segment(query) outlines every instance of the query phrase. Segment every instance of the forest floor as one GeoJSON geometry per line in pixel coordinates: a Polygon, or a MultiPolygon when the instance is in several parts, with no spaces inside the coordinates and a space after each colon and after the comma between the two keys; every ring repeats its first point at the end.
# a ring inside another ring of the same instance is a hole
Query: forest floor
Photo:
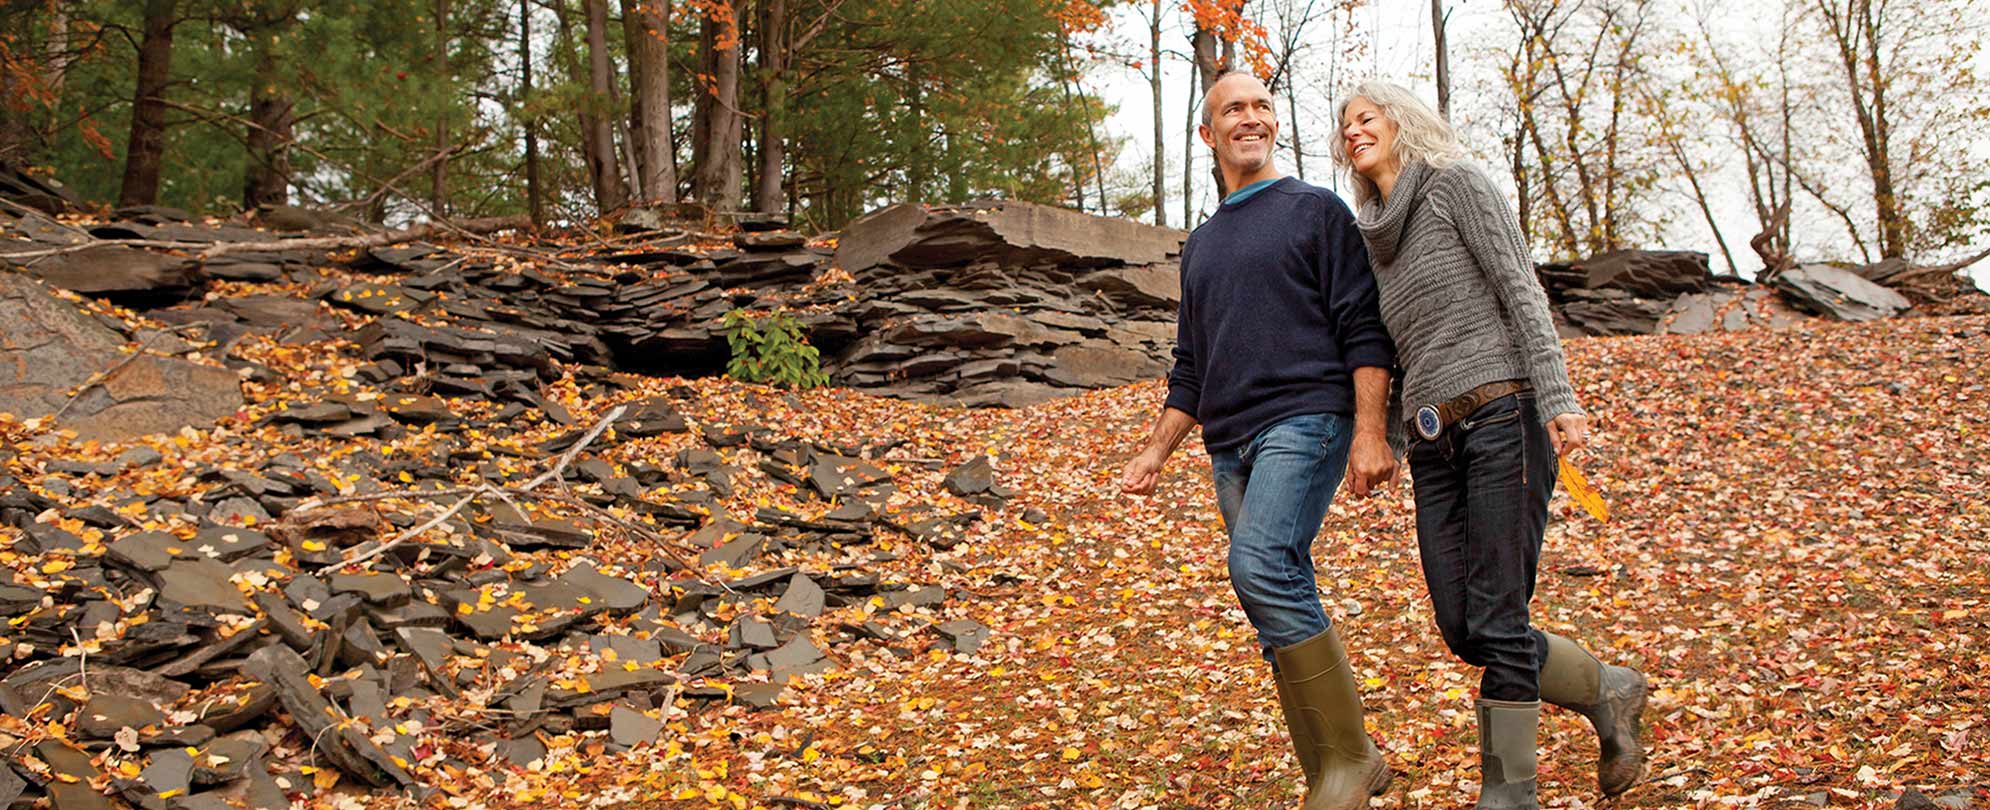
{"type": "MultiPolygon", "coordinates": [[[[1986,802],[1990,794],[1990,388],[1990,317],[1913,319],[1732,334],[1575,340],[1568,345],[1572,373],[1602,435],[1579,464],[1608,500],[1614,520],[1599,523],[1556,494],[1533,620],[1651,676],[1649,779],[1613,805],[1638,808],[1784,805],[1890,807],[1903,789],[1986,802]]],[[[836,672],[797,683],[777,711],[712,707],[685,717],[667,749],[514,777],[480,801],[498,805],[1254,808],[1292,806],[1302,784],[1254,638],[1226,583],[1223,538],[1199,441],[1190,440],[1153,497],[1122,497],[1115,473],[1143,436],[1164,391],[1156,381],[1016,411],[956,411],[825,391],[784,398],[792,428],[888,430],[912,439],[907,453],[954,457],[987,451],[1016,497],[964,544],[946,553],[901,549],[953,592],[944,618],[980,620],[994,635],[976,654],[847,654],[836,672]],[[1030,506],[1054,516],[1042,526],[1018,518],[1030,506]]],[[[1476,795],[1475,670],[1449,658],[1434,629],[1414,550],[1410,496],[1401,483],[1382,498],[1337,500],[1315,547],[1323,591],[1344,635],[1365,694],[1370,728],[1398,775],[1380,807],[1460,807],[1476,795]]],[[[1595,806],[1593,739],[1581,718],[1551,709],[1542,720],[1541,791],[1546,807],[1595,806]]]]}

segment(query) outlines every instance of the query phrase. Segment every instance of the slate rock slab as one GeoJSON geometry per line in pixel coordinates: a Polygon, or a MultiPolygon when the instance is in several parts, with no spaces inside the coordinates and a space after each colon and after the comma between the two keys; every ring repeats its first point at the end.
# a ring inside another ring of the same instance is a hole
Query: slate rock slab
{"type": "Polygon", "coordinates": [[[822,650],[814,645],[805,634],[799,634],[778,649],[749,657],[749,664],[752,668],[770,671],[770,682],[785,685],[791,677],[828,671],[833,665],[822,650]]]}
{"type": "Polygon", "coordinates": [[[616,705],[610,712],[610,739],[617,745],[626,748],[633,748],[646,744],[653,743],[662,732],[664,725],[662,721],[622,705],[616,705]]]}
{"type": "Polygon", "coordinates": [[[228,562],[232,562],[255,555],[272,545],[271,539],[264,533],[250,529],[228,526],[211,526],[200,530],[192,540],[184,544],[186,553],[228,562]]]}
{"type": "Polygon", "coordinates": [[[403,605],[410,599],[411,591],[409,584],[399,576],[383,573],[365,572],[332,574],[326,582],[333,594],[352,593],[359,595],[369,604],[387,607],[403,605]]]}
{"type": "Polygon", "coordinates": [[[118,539],[107,546],[107,558],[113,563],[139,572],[156,572],[166,568],[185,544],[178,537],[166,532],[153,531],[134,534],[118,539]]]}
{"type": "Polygon", "coordinates": [[[324,299],[333,304],[376,315],[389,315],[415,311],[425,306],[436,298],[433,294],[398,286],[367,283],[357,283],[328,293],[324,299]]]}
{"type": "Polygon", "coordinates": [[[191,788],[194,759],[185,749],[162,749],[152,753],[150,760],[137,779],[152,796],[163,803],[164,799],[179,796],[185,796],[191,788]]]}
{"type": "Polygon", "coordinates": [[[82,708],[78,716],[77,728],[84,737],[94,739],[109,739],[123,728],[139,729],[166,723],[165,717],[157,707],[142,699],[116,694],[98,692],[92,694],[90,699],[82,708]]]}
{"type": "Polygon", "coordinates": [[[709,566],[715,564],[722,564],[734,568],[741,567],[760,554],[765,542],[764,536],[756,533],[747,533],[739,536],[717,547],[703,553],[698,559],[700,565],[709,566]]]}
{"type": "Polygon", "coordinates": [[[1631,249],[1609,252],[1590,257],[1574,264],[1572,269],[1582,276],[1584,289],[1596,290],[1611,289],[1624,291],[1636,297],[1669,299],[1679,293],[1694,292],[1704,289],[1711,277],[1708,253],[1693,251],[1664,251],[1631,249]]]}
{"type": "Polygon", "coordinates": [[[785,689],[785,683],[749,683],[736,686],[733,692],[733,701],[757,711],[771,709],[779,706],[779,700],[785,689]]]}
{"type": "Polygon", "coordinates": [[[305,661],[286,645],[272,645],[253,652],[242,665],[243,671],[274,687],[278,698],[306,738],[318,741],[316,751],[349,775],[366,784],[376,786],[406,786],[414,783],[414,777],[356,728],[339,723],[342,715],[311,683],[305,661]]]}
{"type": "Polygon", "coordinates": [[[1047,379],[1060,384],[1085,388],[1100,388],[1127,384],[1163,375],[1167,369],[1155,358],[1146,352],[1134,351],[1105,342],[1088,342],[1084,344],[1061,346],[1053,351],[1055,365],[1045,373],[1047,379]]]}
{"type": "Polygon", "coordinates": [[[11,807],[26,789],[27,783],[9,767],[0,767],[0,806],[11,807]]]}
{"type": "Polygon", "coordinates": [[[69,402],[72,390],[115,366],[115,372],[79,394],[60,424],[77,431],[81,439],[122,440],[153,433],[173,432],[190,425],[206,425],[238,411],[243,403],[239,382],[231,371],[175,358],[148,355],[125,364],[124,338],[33,280],[18,273],[0,272],[0,409],[22,418],[51,415],[69,402]]]}
{"type": "Polygon", "coordinates": [[[113,810],[115,806],[110,799],[91,786],[91,781],[100,774],[91,763],[91,754],[55,739],[47,739],[35,745],[34,752],[59,777],[44,786],[55,810],[113,810]]]}
{"type": "Polygon", "coordinates": [[[1828,265],[1812,264],[1790,269],[1777,277],[1774,285],[1800,307],[1842,321],[1868,321],[1896,315],[1911,308],[1912,303],[1899,293],[1870,281],[1852,271],[1828,265]]]}
{"type": "Polygon", "coordinates": [[[210,521],[227,526],[237,527],[268,524],[272,519],[267,510],[257,501],[247,497],[238,496],[223,499],[214,506],[207,516],[210,521]]]}
{"type": "Polygon", "coordinates": [[[52,285],[86,295],[101,296],[123,303],[140,305],[168,303],[185,298],[203,281],[197,265],[184,258],[117,245],[100,245],[72,253],[48,257],[27,268],[27,272],[52,285]]]}
{"type": "Polygon", "coordinates": [[[248,601],[230,580],[236,573],[234,569],[222,562],[208,559],[178,559],[153,575],[156,586],[160,589],[159,598],[162,605],[192,610],[249,615],[253,612],[248,601]]]}
{"type": "Polygon", "coordinates": [[[437,396],[399,394],[383,397],[379,402],[380,409],[395,420],[417,425],[459,421],[459,415],[437,396]]]}
{"type": "Polygon", "coordinates": [[[953,471],[946,477],[944,484],[950,493],[964,497],[987,493],[996,486],[995,474],[991,463],[986,455],[978,455],[953,471]]]}
{"type": "Polygon", "coordinates": [[[798,572],[793,575],[787,588],[774,607],[778,610],[806,618],[815,618],[821,615],[826,606],[826,595],[822,588],[812,579],[804,574],[798,572]]]}
{"type": "Polygon", "coordinates": [[[598,603],[611,612],[627,612],[641,609],[648,600],[649,592],[641,586],[629,580],[600,573],[593,561],[579,560],[557,580],[588,594],[598,603]]]}
{"type": "Polygon", "coordinates": [[[990,629],[978,622],[970,620],[957,620],[942,623],[935,626],[935,630],[948,640],[957,652],[971,654],[977,651],[991,635],[990,629]]]}
{"type": "Polygon", "coordinates": [[[1014,264],[1029,261],[1110,260],[1130,264],[1152,264],[1165,261],[1178,251],[1186,233],[1113,218],[1099,217],[1049,206],[1009,201],[989,201],[954,207],[903,203],[874,211],[848,223],[839,234],[835,264],[854,274],[886,262],[912,267],[963,265],[982,259],[1014,264]]]}

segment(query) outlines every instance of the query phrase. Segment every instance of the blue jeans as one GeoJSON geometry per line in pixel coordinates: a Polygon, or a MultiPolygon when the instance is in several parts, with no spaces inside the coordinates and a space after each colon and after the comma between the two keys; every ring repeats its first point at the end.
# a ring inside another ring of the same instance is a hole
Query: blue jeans
{"type": "Polygon", "coordinates": [[[1311,549],[1346,467],[1352,435],[1352,419],[1338,414],[1309,414],[1286,418],[1263,429],[1240,448],[1211,453],[1219,508],[1229,533],[1228,570],[1233,589],[1255,630],[1266,661],[1274,661],[1271,650],[1303,642],[1331,627],[1318,595],[1311,549]]]}
{"type": "Polygon", "coordinates": [[[1440,632],[1450,650],[1468,664],[1484,667],[1479,696],[1492,700],[1529,701],[1538,698],[1538,675],[1548,650],[1545,638],[1530,626],[1528,615],[1556,472],[1556,457],[1531,393],[1497,398],[1448,428],[1434,441],[1416,441],[1408,452],[1413,475],[1420,559],[1440,632]]]}

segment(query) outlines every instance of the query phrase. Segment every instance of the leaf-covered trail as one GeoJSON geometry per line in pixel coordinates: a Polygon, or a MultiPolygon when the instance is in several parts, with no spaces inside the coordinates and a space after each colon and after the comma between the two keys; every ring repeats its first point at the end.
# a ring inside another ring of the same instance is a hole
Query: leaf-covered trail
{"type": "MultiPolygon", "coordinates": [[[[1585,340],[1568,344],[1574,377],[1603,434],[1581,465],[1611,503],[1615,523],[1597,524],[1558,494],[1535,606],[1535,621],[1652,675],[1650,780],[1620,801],[1626,807],[1767,806],[1805,797],[1834,806],[1886,807],[1904,786],[1990,795],[1989,659],[1990,411],[1982,344],[1990,322],[1978,316],[1714,336],[1585,340]]],[[[902,454],[943,462],[901,473],[902,485],[932,494],[949,465],[986,451],[1017,497],[952,551],[894,550],[954,592],[940,616],[876,616],[907,636],[844,658],[840,672],[793,688],[779,711],[709,708],[682,720],[686,743],[574,774],[541,774],[530,780],[577,805],[955,807],[1266,807],[1290,805],[1300,782],[1252,634],[1227,587],[1221,533],[1199,443],[1176,455],[1156,496],[1131,500],[1116,493],[1116,469],[1142,438],[1163,390],[1151,382],[1017,412],[954,412],[822,392],[791,399],[798,428],[890,433],[910,439],[902,454]],[[987,623],[994,635],[975,655],[942,652],[928,621],[963,617],[987,623]],[[1020,518],[1032,506],[1053,516],[1044,526],[1020,518]]],[[[1478,672],[1449,658],[1434,630],[1416,564],[1406,486],[1376,500],[1339,499],[1315,548],[1326,598],[1353,655],[1375,733],[1399,775],[1380,807],[1456,807],[1470,803],[1477,776],[1471,708],[1478,672]]],[[[1551,709],[1543,718],[1542,794],[1548,806],[1594,806],[1593,743],[1581,719],[1551,709]]]]}

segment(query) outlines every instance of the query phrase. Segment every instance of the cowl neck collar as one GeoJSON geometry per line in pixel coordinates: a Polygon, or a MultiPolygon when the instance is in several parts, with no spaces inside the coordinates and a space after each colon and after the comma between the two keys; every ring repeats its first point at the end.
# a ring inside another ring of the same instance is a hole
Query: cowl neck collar
{"type": "Polygon", "coordinates": [[[1401,171],[1387,200],[1372,199],[1362,204],[1357,217],[1357,224],[1366,243],[1371,260],[1380,264],[1389,264],[1395,260],[1406,223],[1423,190],[1422,186],[1429,172],[1427,164],[1420,158],[1409,162],[1401,171]]]}

